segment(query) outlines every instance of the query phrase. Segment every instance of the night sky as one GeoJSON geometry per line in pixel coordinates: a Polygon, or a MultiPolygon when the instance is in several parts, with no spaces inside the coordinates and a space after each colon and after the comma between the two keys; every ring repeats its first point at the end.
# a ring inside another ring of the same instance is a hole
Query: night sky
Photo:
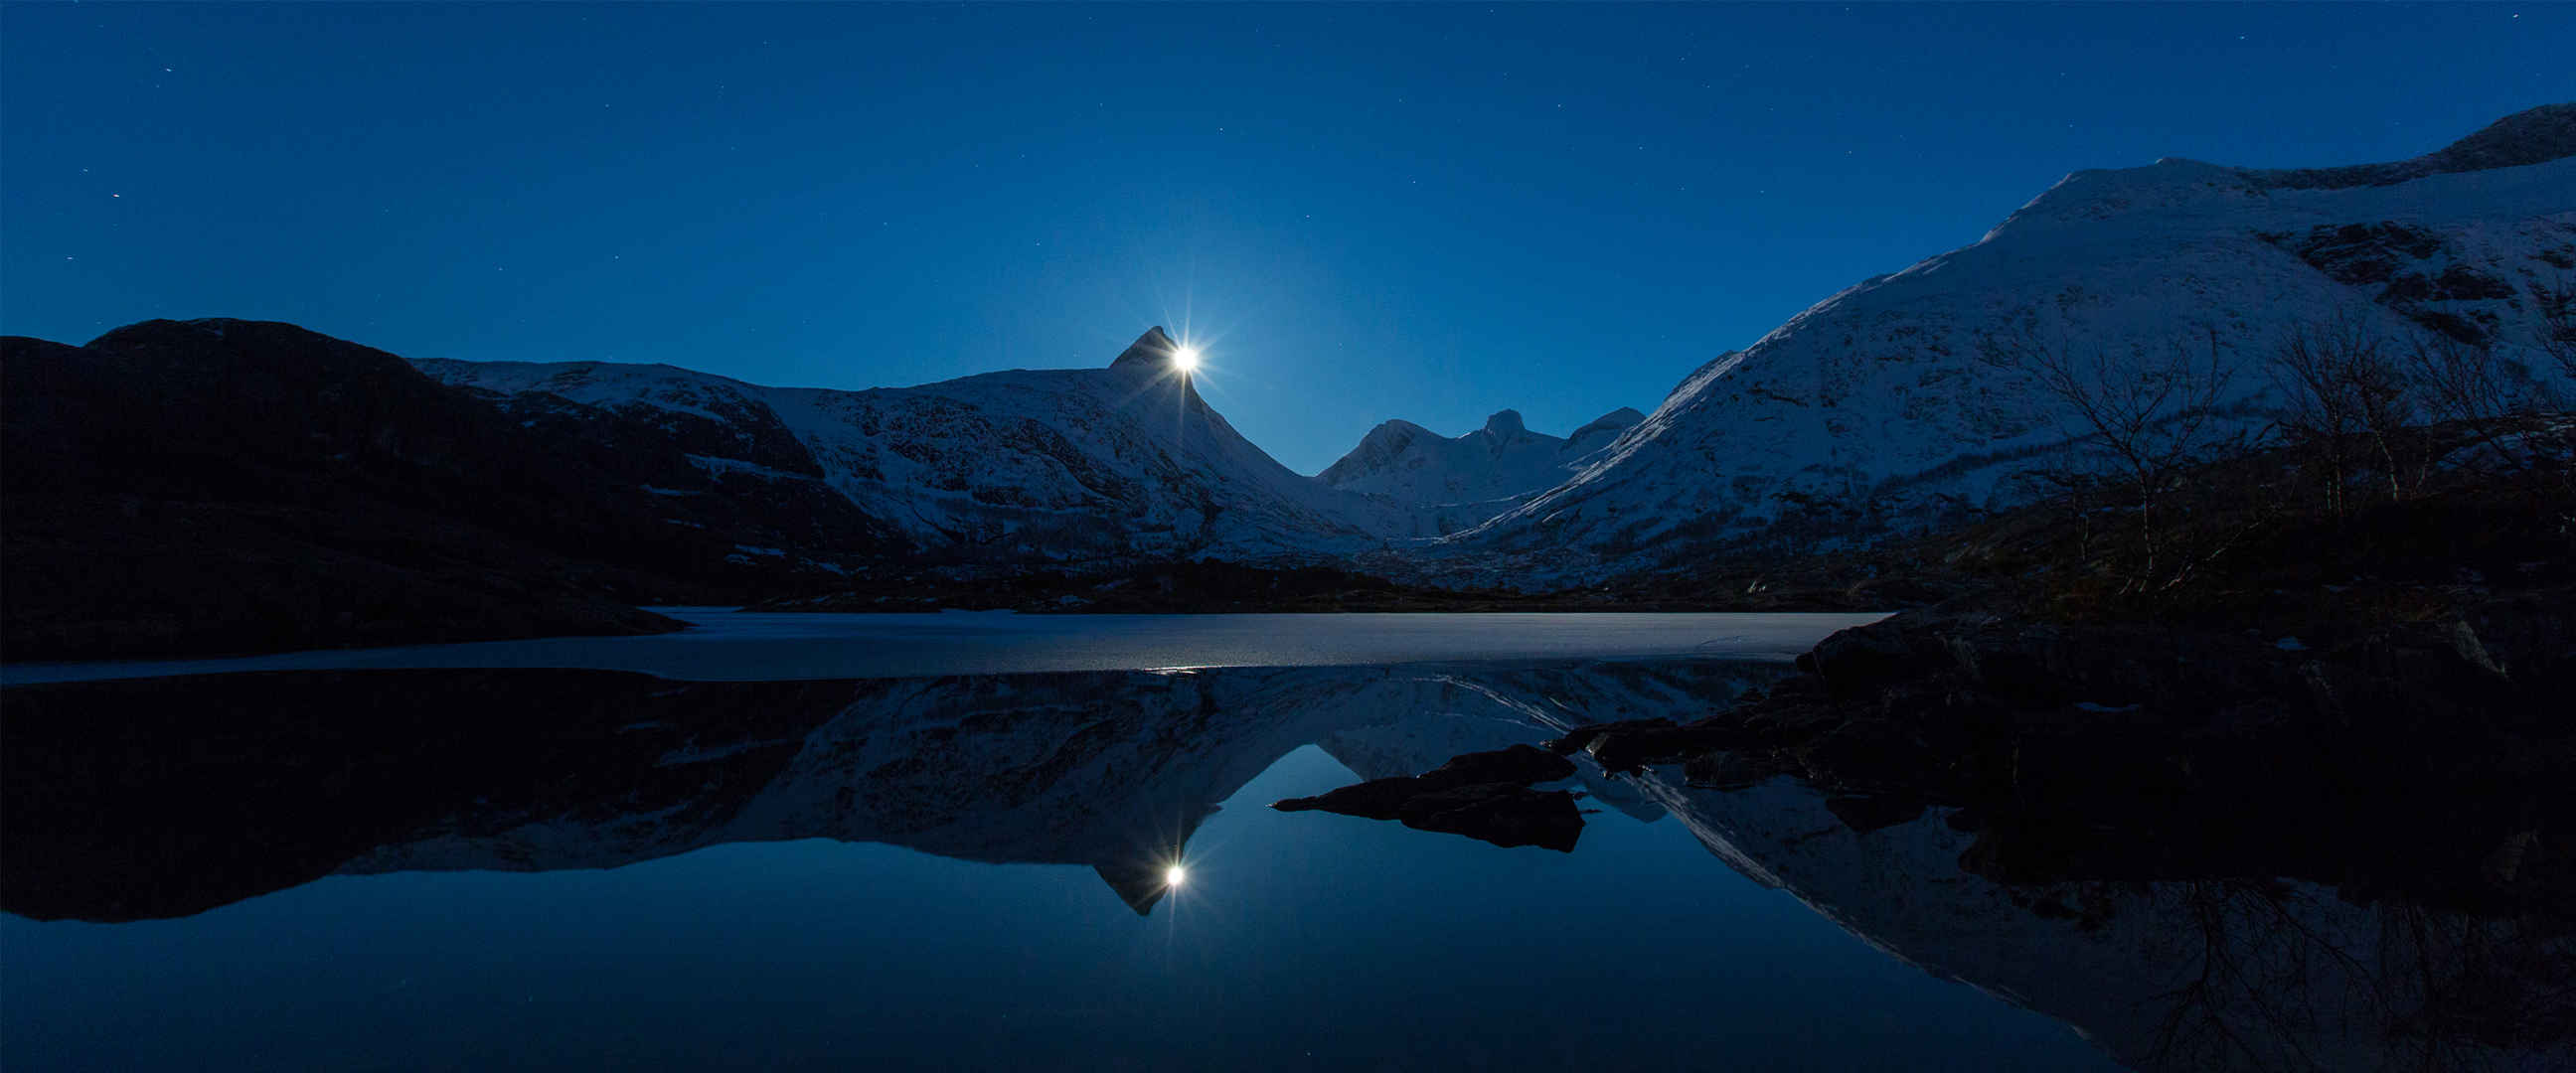
{"type": "Polygon", "coordinates": [[[2521,108],[2576,97],[2576,6],[2526,5],[1918,7],[788,6],[9,5],[0,9],[0,331],[79,342],[139,318],[228,316],[286,320],[418,358],[662,361],[777,385],[904,385],[1001,368],[1104,365],[1146,325],[1166,322],[1209,348],[1202,388],[1245,434],[1303,473],[1321,469],[1379,420],[1402,416],[1454,434],[1509,406],[1554,434],[1623,404],[1648,409],[1688,370],[1847,285],[1970,241],[2072,168],[2141,165],[2166,155],[2262,166],[2329,165],[2411,157],[2521,108]]]}

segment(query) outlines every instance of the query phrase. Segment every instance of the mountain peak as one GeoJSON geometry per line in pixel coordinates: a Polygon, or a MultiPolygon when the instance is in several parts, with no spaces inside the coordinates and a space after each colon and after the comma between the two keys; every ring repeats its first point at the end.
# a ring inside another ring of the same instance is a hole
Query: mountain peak
{"type": "Polygon", "coordinates": [[[1141,335],[1110,364],[1111,369],[1144,369],[1159,372],[1168,367],[1178,347],[1162,326],[1157,325],[1149,328],[1141,335]]]}
{"type": "MultiPolygon", "coordinates": [[[[2072,172],[2011,215],[1985,236],[1988,241],[2012,228],[2053,223],[2089,224],[2112,218],[2227,203],[2251,209],[2279,190],[2333,190],[2394,185],[2441,175],[2536,165],[2576,156],[2576,103],[2539,106],[2509,115],[2438,150],[2400,161],[2326,167],[2266,169],[2229,166],[2176,157],[2159,158],[2152,166],[2112,169],[2089,169],[2072,172]]],[[[1938,264],[1936,257],[1915,267],[1938,264]]]]}
{"type": "Polygon", "coordinates": [[[1392,442],[1398,447],[1416,437],[1427,435],[1437,435],[1420,425],[1403,419],[1390,419],[1381,423],[1364,436],[1363,442],[1392,442]]]}
{"type": "Polygon", "coordinates": [[[1615,436],[1644,421],[1646,415],[1631,407],[1621,407],[1586,424],[1568,435],[1567,440],[1569,444],[1588,443],[1596,438],[1615,436]]]}
{"type": "Polygon", "coordinates": [[[1095,871],[1120,899],[1140,916],[1146,916],[1171,888],[1164,875],[1166,866],[1158,864],[1137,865],[1123,863],[1095,865],[1095,871]]]}
{"type": "Polygon", "coordinates": [[[2433,175],[2525,166],[2576,156],[2576,102],[2538,106],[2508,115],[2435,151],[2403,161],[2335,167],[2277,170],[2250,170],[2245,173],[2265,187],[2327,189],[2394,184],[2433,175]]]}
{"type": "Polygon", "coordinates": [[[2465,170],[2525,165],[2576,155],[2576,102],[2540,106],[2514,113],[2460,139],[2432,155],[2465,170]]]}
{"type": "Polygon", "coordinates": [[[1412,422],[1390,419],[1368,432],[1359,445],[1316,477],[1323,485],[1441,507],[1442,525],[1471,524],[1507,507],[1512,499],[1554,487],[1570,475],[1569,467],[1644,418],[1637,410],[1621,407],[1565,439],[1528,429],[1520,412],[1510,408],[1494,412],[1479,430],[1447,438],[1412,422]]]}

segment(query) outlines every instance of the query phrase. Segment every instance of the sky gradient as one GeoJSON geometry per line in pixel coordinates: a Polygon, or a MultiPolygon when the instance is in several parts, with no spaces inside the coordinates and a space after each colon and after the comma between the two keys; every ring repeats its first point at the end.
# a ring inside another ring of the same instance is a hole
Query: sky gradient
{"type": "Polygon", "coordinates": [[[1145,326],[1163,322],[1208,347],[1202,389],[1241,431],[1301,473],[1319,471],[1379,421],[1400,416],[1455,435],[1507,406],[1556,435],[1622,404],[1649,410],[1686,372],[1849,284],[1969,242],[2070,169],[2140,165],[2168,155],[2263,167],[2403,159],[2532,105],[2576,99],[2576,5],[1581,6],[99,5],[0,6],[0,331],[78,342],[140,318],[222,316],[285,320],[417,358],[660,361],[771,384],[854,388],[917,383],[1002,368],[1106,365],[1145,326]]]}

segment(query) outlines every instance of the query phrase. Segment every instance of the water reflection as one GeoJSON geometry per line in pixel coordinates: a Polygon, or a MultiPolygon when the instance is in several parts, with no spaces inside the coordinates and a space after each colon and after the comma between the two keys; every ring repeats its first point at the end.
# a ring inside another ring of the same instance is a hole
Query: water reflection
{"type": "Polygon", "coordinates": [[[1663,665],[1233,669],[1199,672],[1106,672],[800,682],[680,682],[618,672],[551,670],[279,672],[10,688],[0,788],[12,865],[0,879],[0,909],[34,918],[115,921],[186,915],[330,874],[472,869],[515,871],[612,867],[723,843],[814,838],[890,843],[975,862],[1087,864],[1131,908],[1148,913],[1167,891],[1167,873],[1214,807],[1290,750],[1314,742],[1360,773],[1419,771],[1458,750],[1540,740],[1603,714],[1709,706],[1780,673],[1776,664],[1709,661],[1663,665]]]}
{"type": "Polygon", "coordinates": [[[1669,773],[1648,773],[1639,783],[1711,849],[1748,875],[1777,886],[1895,956],[1943,978],[1959,979],[2072,1024],[2123,1061],[2147,1069],[2568,1069],[2576,1030],[2576,949],[2567,915],[2548,913],[2479,914],[2435,909],[2392,893],[2360,901],[2322,883],[2257,876],[2210,876],[2152,882],[2109,878],[2007,884],[1964,868],[1980,835],[1938,807],[1906,822],[1868,829],[1837,811],[1829,794],[1788,777],[1732,789],[1691,788],[1669,773]]]}
{"type": "MultiPolygon", "coordinates": [[[[721,844],[815,838],[889,843],[961,860],[1086,865],[1127,909],[1151,915],[1191,887],[1192,841],[1221,803],[1294,749],[1313,744],[1365,779],[1415,775],[1459,756],[1543,741],[1581,724],[1648,717],[1695,718],[1783,675],[1780,665],[1706,661],[1533,666],[1235,669],[1183,673],[1111,672],[824,682],[677,682],[611,671],[308,671],[10,688],[0,750],[0,908],[27,918],[113,921],[182,916],[334,874],[615,867],[721,844]]],[[[1892,957],[2066,1022],[2121,1062],[2145,1068],[2567,1068],[2576,1028],[2576,931],[2567,912],[2482,910],[2385,889],[2341,890],[2303,859],[2294,875],[2136,873],[2104,846],[2043,873],[1992,866],[1994,825],[1923,799],[1854,797],[1801,778],[1757,772],[1723,785],[1694,785],[1677,766],[1612,776],[1580,755],[1570,788],[1587,812],[1676,824],[1743,876],[1787,893],[1892,957]]],[[[1366,824],[1339,816],[1297,816],[1316,824],[1366,824]]]]}

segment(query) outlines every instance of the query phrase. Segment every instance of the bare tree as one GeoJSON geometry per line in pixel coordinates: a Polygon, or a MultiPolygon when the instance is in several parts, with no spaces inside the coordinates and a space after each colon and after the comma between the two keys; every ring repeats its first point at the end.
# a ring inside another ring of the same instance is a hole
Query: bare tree
{"type": "Polygon", "coordinates": [[[2464,342],[2438,333],[2419,333],[2404,351],[2406,368],[2426,417],[2455,429],[2457,439],[2480,448],[2469,461],[2497,460],[2516,470],[2528,472],[2540,459],[2540,446],[2533,437],[2512,435],[2534,431],[2544,403],[2539,389],[2530,382],[2529,373],[2488,344],[2464,342]]]}
{"type": "MultiPolygon", "coordinates": [[[[2235,369],[2215,330],[2117,348],[2043,336],[2026,321],[2007,334],[1991,335],[1981,342],[1989,362],[2025,371],[2042,391],[2059,404],[2051,413],[2073,450],[2096,458],[2114,491],[2136,511],[2140,554],[2122,590],[2133,592],[2176,585],[2216,549],[2193,555],[2174,546],[2162,508],[2190,471],[2238,439],[2218,407],[2234,381],[2235,369]]],[[[2077,495],[2078,510],[2090,514],[2077,495]]]]}
{"type": "Polygon", "coordinates": [[[2327,493],[2330,510],[2338,518],[2345,515],[2351,475],[2363,455],[2376,456],[2392,501],[2405,497],[2400,442],[2418,415],[2415,394],[2397,350],[2359,315],[2343,314],[2321,323],[2295,325],[2271,353],[2271,367],[2276,383],[2283,389],[2289,403],[2281,424],[2291,435],[2319,452],[2328,470],[2327,493]]]}
{"type": "Polygon", "coordinates": [[[2576,282],[2562,276],[2553,282],[2534,282],[2533,293],[2542,321],[2542,337],[2539,342],[2542,352],[2551,358],[2571,385],[2576,385],[2576,282]]]}
{"type": "Polygon", "coordinates": [[[2532,409],[2532,404],[2490,344],[2465,342],[2439,333],[2420,333],[2402,351],[2407,371],[2421,397],[2421,404],[2431,419],[2488,426],[2532,409]]]}
{"type": "MultiPolygon", "coordinates": [[[[2508,435],[2536,430],[2543,401],[2527,370],[2489,343],[2412,329],[2394,337],[2350,311],[2321,322],[2295,325],[2271,352],[2269,365],[2289,404],[2281,425],[2321,466],[2330,514],[2346,517],[2356,473],[2374,463],[2391,502],[2419,495],[2441,460],[2500,460],[2517,470],[2532,471],[2545,450],[2539,438],[2508,435]],[[2482,449],[2462,456],[2462,445],[2482,449]]],[[[2556,317],[2570,329],[2562,341],[2558,327],[2546,329],[2543,340],[2576,376],[2576,316],[2565,308],[2570,295],[2557,294],[2556,317]]]]}

